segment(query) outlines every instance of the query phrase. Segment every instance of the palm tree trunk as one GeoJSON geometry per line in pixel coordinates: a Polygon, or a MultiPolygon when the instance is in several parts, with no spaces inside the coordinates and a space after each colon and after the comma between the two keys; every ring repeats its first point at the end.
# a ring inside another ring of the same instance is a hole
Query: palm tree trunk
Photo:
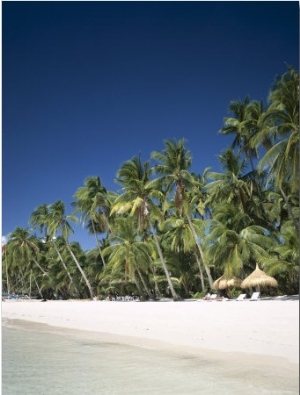
{"type": "Polygon", "coordinates": [[[203,273],[201,266],[200,260],[196,252],[194,254],[198,265],[200,277],[201,285],[202,292],[203,291],[205,290],[204,280],[203,273]]]}
{"type": "MultiPolygon", "coordinates": [[[[161,296],[161,293],[157,282],[154,278],[153,281],[154,281],[154,285],[155,295],[157,296],[161,296]]],[[[152,271],[153,277],[155,277],[155,269],[153,266],[152,271]]]]}
{"type": "Polygon", "coordinates": [[[291,206],[285,193],[281,185],[279,188],[282,195],[287,206],[287,209],[290,217],[294,225],[297,232],[299,232],[299,224],[296,220],[294,216],[292,211],[291,206]]]}
{"type": "Polygon", "coordinates": [[[32,269],[30,272],[30,277],[29,292],[29,298],[31,298],[31,285],[32,273],[32,269]]]}
{"type": "Polygon", "coordinates": [[[36,279],[34,279],[37,287],[40,295],[41,297],[42,299],[43,297],[40,287],[39,289],[39,287],[37,282],[36,279]]]}
{"type": "Polygon", "coordinates": [[[189,216],[187,214],[186,216],[188,222],[193,234],[195,241],[196,244],[200,254],[201,259],[205,269],[208,279],[210,287],[211,289],[213,286],[213,282],[210,271],[209,267],[207,266],[205,262],[204,255],[203,251],[199,242],[198,239],[195,229],[189,216]]]}
{"type": "Polygon", "coordinates": [[[64,239],[66,246],[74,261],[84,280],[89,290],[90,296],[92,300],[94,296],[94,294],[92,288],[89,281],[88,280],[76,257],[75,256],[66,240],[67,239],[64,239]]]}
{"type": "Polygon", "coordinates": [[[143,295],[143,293],[139,283],[137,279],[136,278],[134,271],[133,270],[132,277],[134,282],[136,286],[140,297],[144,296],[143,295]]]}
{"type": "Polygon", "coordinates": [[[178,295],[177,295],[175,291],[166,265],[160,246],[156,233],[154,230],[154,229],[151,221],[149,217],[149,222],[150,228],[154,238],[159,256],[162,264],[163,269],[165,273],[165,274],[173,300],[175,301],[180,299],[178,295]]]}
{"type": "Polygon", "coordinates": [[[73,284],[75,291],[79,296],[79,292],[76,286],[73,281],[73,279],[63,259],[54,241],[52,241],[52,243],[57,253],[64,268],[67,273],[68,276],[70,280],[69,289],[70,289],[71,284],[73,284]]]}
{"type": "Polygon", "coordinates": [[[149,298],[152,298],[153,296],[148,288],[146,283],[143,277],[141,272],[140,271],[138,267],[137,269],[136,269],[140,279],[147,294],[149,298]]]}
{"type": "Polygon", "coordinates": [[[104,267],[106,266],[105,261],[103,255],[101,251],[100,245],[97,235],[94,224],[94,221],[92,220],[91,219],[93,231],[96,241],[98,247],[99,253],[100,256],[104,267]]]}
{"type": "Polygon", "coordinates": [[[9,284],[8,269],[8,264],[7,259],[6,248],[5,251],[5,261],[6,265],[5,263],[6,269],[7,285],[7,291],[9,294],[9,284]]]}
{"type": "Polygon", "coordinates": [[[40,270],[41,270],[44,275],[48,275],[48,273],[44,271],[44,270],[39,264],[36,259],[33,258],[34,263],[35,263],[40,270]]]}

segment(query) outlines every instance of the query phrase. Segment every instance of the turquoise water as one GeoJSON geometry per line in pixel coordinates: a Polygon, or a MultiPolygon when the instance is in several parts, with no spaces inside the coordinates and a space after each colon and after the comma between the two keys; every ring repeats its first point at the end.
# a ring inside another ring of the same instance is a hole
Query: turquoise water
{"type": "Polygon", "coordinates": [[[284,395],[298,394],[298,390],[292,387],[289,382],[280,381],[276,383],[267,377],[262,372],[261,377],[255,372],[251,371],[233,374],[228,372],[223,364],[207,360],[194,355],[138,347],[113,343],[105,343],[64,333],[60,334],[36,331],[4,326],[2,330],[2,395],[91,395],[144,395],[148,394],[175,395],[210,395],[218,393],[234,395],[238,394],[249,395],[254,393],[284,395]]]}

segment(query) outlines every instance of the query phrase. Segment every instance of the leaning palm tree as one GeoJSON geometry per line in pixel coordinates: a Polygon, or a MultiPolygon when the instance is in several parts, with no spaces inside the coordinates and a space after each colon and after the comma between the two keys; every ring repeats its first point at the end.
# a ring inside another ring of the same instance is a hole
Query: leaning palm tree
{"type": "Polygon", "coordinates": [[[28,230],[18,227],[10,235],[6,248],[5,260],[7,280],[11,284],[10,288],[16,290],[21,288],[23,293],[27,292],[31,293],[31,284],[39,282],[40,283],[45,281],[45,278],[49,277],[48,267],[46,270],[45,267],[45,261],[42,262],[40,248],[38,239],[30,234],[28,230]]]}
{"type": "Polygon", "coordinates": [[[98,232],[104,233],[107,229],[108,225],[109,203],[107,196],[107,190],[102,184],[100,177],[88,177],[85,181],[84,186],[78,188],[74,195],[75,201],[71,204],[76,207],[74,214],[81,213],[81,219],[83,226],[87,225],[87,227],[91,229],[95,237],[99,253],[104,267],[105,265],[105,261],[100,246],[99,240],[97,236],[98,232]]]}
{"type": "Polygon", "coordinates": [[[39,263],[37,257],[39,252],[38,241],[34,236],[31,236],[29,231],[22,228],[18,227],[10,234],[10,238],[7,244],[7,249],[12,251],[12,255],[15,260],[21,259],[23,263],[28,265],[32,260],[37,267],[42,273],[44,275],[49,274],[45,270],[39,263]]]}
{"type": "Polygon", "coordinates": [[[136,216],[138,224],[138,228],[142,233],[149,226],[155,241],[156,246],[165,275],[173,298],[175,300],[179,299],[173,286],[165,260],[160,245],[155,226],[152,221],[153,218],[158,218],[160,213],[156,205],[153,203],[152,198],[157,198],[161,199],[163,194],[158,190],[148,185],[151,173],[149,162],[142,163],[140,157],[134,157],[122,165],[117,174],[117,182],[122,185],[123,193],[117,198],[110,214],[123,214],[129,212],[131,216],[136,216]]]}
{"type": "Polygon", "coordinates": [[[76,217],[68,215],[67,217],[65,214],[65,207],[63,201],[58,201],[49,206],[49,214],[47,218],[48,227],[48,231],[51,238],[54,238],[59,231],[65,243],[66,247],[70,254],[77,267],[80,272],[89,291],[90,297],[93,299],[94,294],[91,285],[82,268],[78,260],[74,254],[69,244],[68,239],[70,233],[73,233],[73,230],[70,225],[68,221],[70,220],[76,222],[76,217]]]}
{"type": "MultiPolygon", "coordinates": [[[[60,260],[63,267],[67,274],[70,281],[70,286],[73,282],[73,279],[63,258],[59,248],[57,245],[55,237],[49,237],[48,230],[49,209],[49,205],[44,204],[37,207],[31,215],[29,220],[29,224],[31,224],[34,229],[38,229],[42,234],[44,231],[44,235],[43,242],[49,244],[54,248],[60,260]]],[[[75,288],[76,290],[76,286],[74,284],[75,288]]]]}

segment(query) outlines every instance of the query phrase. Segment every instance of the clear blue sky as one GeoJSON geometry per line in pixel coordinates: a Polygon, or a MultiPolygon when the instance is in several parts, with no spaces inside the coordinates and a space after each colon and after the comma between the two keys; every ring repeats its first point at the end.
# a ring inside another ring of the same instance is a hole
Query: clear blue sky
{"type": "MultiPolygon", "coordinates": [[[[216,156],[231,143],[231,139],[218,134],[231,100],[242,99],[247,95],[252,99],[265,100],[276,75],[283,73],[286,69],[285,62],[298,69],[299,55],[299,6],[298,2],[54,2],[4,2],[2,6],[2,202],[2,235],[7,235],[18,226],[27,228],[30,215],[37,206],[63,200],[69,215],[74,194],[88,176],[99,176],[107,189],[116,190],[120,187],[114,184],[116,172],[122,163],[140,153],[143,160],[149,159],[152,151],[164,149],[163,140],[171,138],[185,138],[193,156],[193,171],[200,173],[208,166],[218,171],[219,165],[216,156]]],[[[75,235],[72,239],[79,241],[84,249],[94,248],[94,241],[80,225],[74,227],[75,235]]]]}

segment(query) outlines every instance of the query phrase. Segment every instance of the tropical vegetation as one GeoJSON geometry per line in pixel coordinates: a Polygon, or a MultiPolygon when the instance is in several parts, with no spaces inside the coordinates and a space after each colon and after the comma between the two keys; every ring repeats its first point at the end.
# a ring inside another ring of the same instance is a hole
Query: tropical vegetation
{"type": "Polygon", "coordinates": [[[84,184],[74,191],[73,212],[67,215],[64,202],[42,203],[29,215],[28,229],[19,227],[12,232],[2,254],[2,289],[8,292],[44,298],[92,298],[96,295],[103,297],[121,295],[134,295],[146,300],[170,297],[176,300],[201,295],[212,288],[214,280],[221,276],[245,279],[257,266],[278,280],[278,289],[265,291],[280,294],[296,294],[299,289],[299,74],[291,67],[284,74],[277,77],[271,88],[266,105],[248,97],[241,101],[232,101],[229,105],[230,116],[225,118],[220,135],[232,135],[232,146],[219,153],[220,172],[205,168],[202,174],[192,172],[192,155],[185,140],[165,140],[163,150],[152,152],[150,161],[142,161],[141,155],[134,156],[123,163],[116,173],[116,182],[122,187],[120,192],[108,191],[99,177],[87,177],[84,184]],[[71,224],[80,221],[87,232],[95,236],[95,248],[85,252],[79,243],[68,241],[74,231],[71,224]]]}

